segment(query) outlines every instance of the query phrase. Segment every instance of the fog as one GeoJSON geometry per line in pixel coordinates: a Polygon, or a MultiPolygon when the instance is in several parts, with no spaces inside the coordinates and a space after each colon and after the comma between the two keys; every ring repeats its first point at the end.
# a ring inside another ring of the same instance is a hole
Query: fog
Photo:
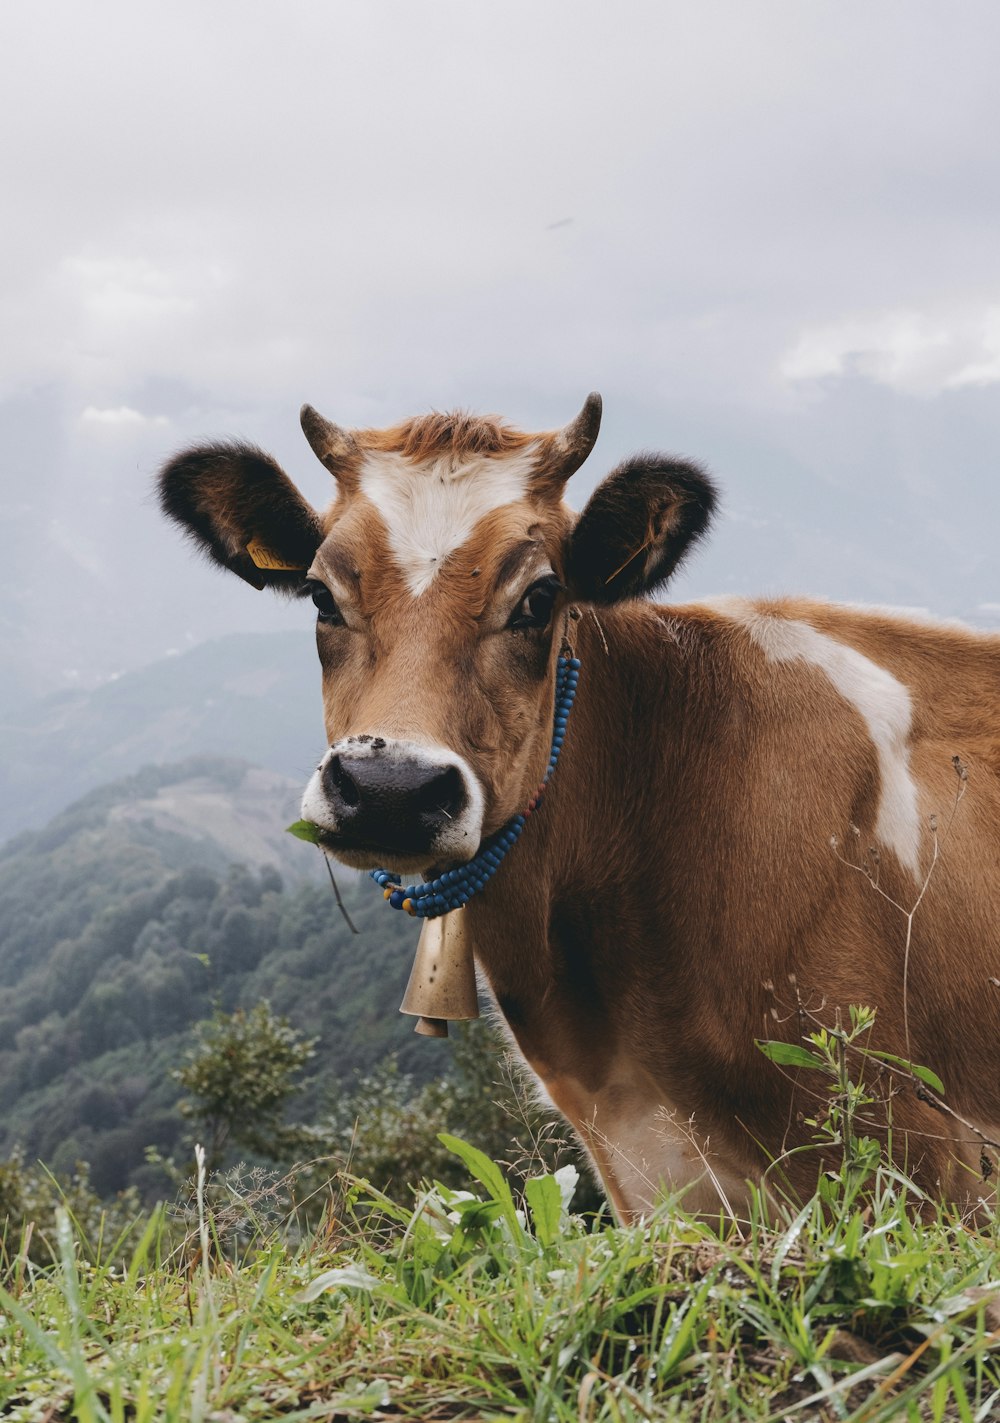
{"type": "Polygon", "coordinates": [[[0,410],[5,550],[0,587],[9,697],[92,683],[229,631],[307,626],[309,616],[200,565],[161,521],[149,494],[156,466],[188,441],[236,434],[270,448],[315,503],[328,498],[328,479],[298,432],[297,407],[306,399],[343,425],[387,423],[432,407],[493,410],[530,429],[565,423],[594,387],[605,395],[605,431],[570,493],[577,505],[618,457],[644,446],[704,460],[726,492],[717,535],[679,580],[675,594],[794,591],[920,606],[989,623],[998,616],[1000,287],[997,156],[1000,13],[992,3],[654,3],[403,3],[175,4],[162,10],[105,0],[95,5],[6,3],[0,15],[4,198],[0,410]]]}

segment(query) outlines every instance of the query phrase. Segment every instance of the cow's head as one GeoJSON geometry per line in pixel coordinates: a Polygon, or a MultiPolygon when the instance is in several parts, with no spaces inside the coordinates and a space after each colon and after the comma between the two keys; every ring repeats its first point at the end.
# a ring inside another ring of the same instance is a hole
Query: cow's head
{"type": "Polygon", "coordinates": [[[625,461],[598,487],[579,520],[562,501],[563,485],[591,451],[600,424],[601,398],[591,394],[577,419],[561,430],[528,436],[496,420],[434,414],[382,431],[343,431],[306,405],[301,424],[311,447],[336,480],[337,496],[325,515],[312,510],[271,457],[244,445],[208,445],[180,454],[161,472],[162,507],[217,561],[253,585],[311,596],[316,608],[328,749],[304,792],[303,815],[321,828],[329,848],[346,864],[367,869],[377,862],[404,875],[471,859],[484,838],[522,808],[541,779],[550,749],[554,668],[571,601],[604,604],[642,595],[665,580],[708,522],[714,501],[711,485],[696,468],[657,455],[625,461]]]}

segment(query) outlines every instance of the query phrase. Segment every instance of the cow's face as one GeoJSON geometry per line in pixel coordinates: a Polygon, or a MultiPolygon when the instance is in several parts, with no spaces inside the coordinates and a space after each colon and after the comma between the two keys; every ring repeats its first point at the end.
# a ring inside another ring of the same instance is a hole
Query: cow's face
{"type": "Polygon", "coordinates": [[[310,596],[315,604],[328,747],[306,789],[302,814],[321,829],[324,842],[344,863],[364,869],[378,863],[407,877],[471,859],[485,838],[526,805],[542,778],[550,749],[555,661],[566,628],[569,597],[605,602],[642,593],[668,575],[692,538],[702,532],[712,507],[711,487],[692,467],[649,457],[624,464],[598,489],[579,522],[562,501],[563,485],[597,438],[601,401],[592,395],[577,420],[561,431],[525,436],[495,421],[436,415],[385,431],[343,432],[305,406],[302,424],[311,445],[337,479],[338,495],[325,517],[313,512],[269,457],[241,446],[209,446],[177,457],[160,478],[164,506],[216,559],[259,587],[267,584],[310,596]]]}
{"type": "Polygon", "coordinates": [[[325,722],[329,747],[305,792],[302,815],[327,831],[340,858],[359,867],[378,863],[407,874],[473,857],[483,837],[523,807],[547,760],[551,730],[553,647],[564,619],[565,545],[570,523],[558,497],[532,487],[537,451],[530,447],[498,456],[442,453],[421,459],[394,452],[366,451],[330,515],[327,533],[307,573],[317,612],[317,643],[322,666],[325,722]]]}

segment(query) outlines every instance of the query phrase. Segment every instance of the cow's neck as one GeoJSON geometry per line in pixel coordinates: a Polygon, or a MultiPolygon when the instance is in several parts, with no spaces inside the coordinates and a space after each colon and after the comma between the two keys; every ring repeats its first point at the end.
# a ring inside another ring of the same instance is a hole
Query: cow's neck
{"type": "Polygon", "coordinates": [[[686,626],[682,637],[669,610],[641,604],[594,614],[586,610],[572,629],[575,649],[582,662],[579,690],[559,764],[549,786],[541,813],[532,821],[493,887],[468,907],[475,917],[477,953],[499,991],[510,974],[521,980],[530,966],[541,972],[537,941],[548,936],[549,921],[575,902],[582,917],[616,917],[644,898],[642,884],[651,876],[661,879],[671,848],[657,832],[657,820],[682,792],[687,770],[683,753],[692,694],[700,698],[700,680],[693,669],[706,655],[686,626]]]}
{"type": "MultiPolygon", "coordinates": [[[[726,706],[712,705],[715,655],[713,619],[673,618],[668,609],[636,605],[580,619],[575,645],[582,663],[579,691],[561,761],[543,807],[492,891],[470,906],[475,950],[517,1044],[555,1102],[585,1136],[588,1114],[603,1114],[608,1133],[635,1130],[651,1110],[683,1100],[682,1021],[671,1022],[673,1007],[691,1006],[688,951],[677,922],[684,909],[663,894],[664,885],[683,882],[683,816],[700,793],[698,739],[726,737],[726,706]],[[679,1047],[677,1071],[666,1057],[655,1063],[637,1045],[671,1036],[679,1047]]],[[[620,1180],[622,1211],[634,1209],[635,1191],[620,1180]]],[[[622,1169],[599,1165],[610,1190],[622,1169]]]]}
{"type": "Polygon", "coordinates": [[[683,753],[692,683],[692,658],[700,660],[703,651],[679,636],[668,611],[643,604],[593,615],[585,611],[576,628],[575,646],[582,663],[579,691],[561,759],[540,814],[534,819],[490,891],[469,905],[477,953],[512,1029],[527,1038],[526,1005],[552,1029],[551,1003],[554,993],[583,1032],[589,1022],[596,1033],[596,1005],[615,1001],[621,990],[622,956],[635,943],[660,939],[651,884],[662,882],[676,847],[659,827],[666,809],[692,793],[683,753]],[[600,981],[606,971],[617,979],[608,992],[600,981]]]}

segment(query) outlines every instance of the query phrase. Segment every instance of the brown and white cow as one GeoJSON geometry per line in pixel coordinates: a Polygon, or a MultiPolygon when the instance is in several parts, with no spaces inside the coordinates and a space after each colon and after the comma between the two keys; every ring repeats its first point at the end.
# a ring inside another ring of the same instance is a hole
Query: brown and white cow
{"type": "Polygon", "coordinates": [[[625,1218],[644,1212],[662,1187],[692,1184],[688,1206],[718,1209],[720,1192],[733,1206],[774,1156],[791,1186],[807,1193],[816,1182],[817,1156],[790,1150],[809,1141],[820,1083],[766,1061],[754,1039],[790,1039],[856,1003],[878,1008],[874,1047],[933,1068],[945,1082],[950,1117],[905,1077],[892,1079],[894,1152],[927,1188],[969,1203],[983,1195],[980,1135],[1000,1136],[1000,638],[825,602],[727,600],[676,607],[649,602],[708,525],[716,497],[697,467],[653,453],[626,460],[602,482],[578,518],[561,499],[565,483],[595,442],[601,402],[594,395],[567,429],[529,436],[494,419],[434,414],[382,430],[342,431],[305,406],[303,431],[337,485],[328,511],[316,513],[268,455],[241,444],[211,444],[179,455],[162,471],[162,505],[215,560],[253,584],[313,597],[329,747],[305,792],[304,815],[325,829],[329,850],[350,867],[381,865],[408,878],[463,862],[531,796],[549,757],[556,655],[567,637],[582,662],[578,698],[546,801],[492,881],[465,909],[480,968],[526,1061],[589,1147],[613,1202],[625,1218]]]}

